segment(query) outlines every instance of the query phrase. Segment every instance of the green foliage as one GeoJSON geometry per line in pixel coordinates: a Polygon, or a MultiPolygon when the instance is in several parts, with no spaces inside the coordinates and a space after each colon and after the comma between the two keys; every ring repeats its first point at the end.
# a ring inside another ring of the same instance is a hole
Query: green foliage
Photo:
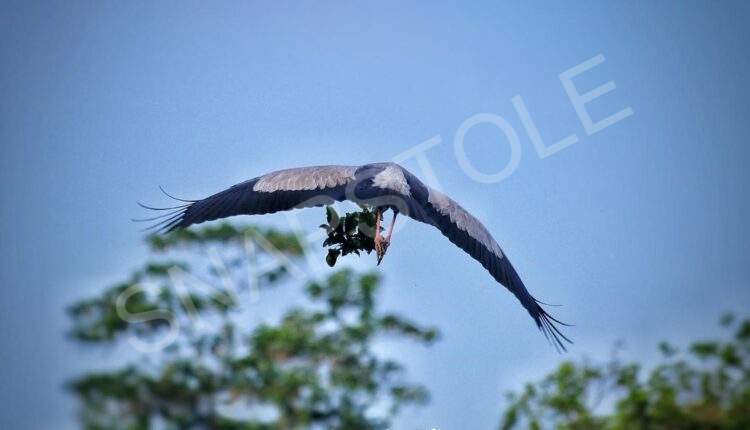
{"type": "Polygon", "coordinates": [[[376,222],[376,213],[365,207],[361,212],[347,213],[342,219],[332,206],[326,207],[327,223],[319,226],[326,230],[327,237],[323,243],[323,247],[329,247],[326,262],[330,267],[334,267],[339,257],[353,253],[359,256],[363,251],[369,254],[375,249],[374,235],[376,222]]]}
{"type": "Polygon", "coordinates": [[[148,237],[147,241],[153,251],[164,251],[182,246],[187,247],[193,247],[197,245],[217,245],[238,244],[250,239],[260,239],[281,252],[297,257],[303,253],[303,245],[296,235],[271,228],[263,228],[252,226],[247,226],[240,228],[226,222],[213,226],[209,226],[198,229],[186,229],[176,230],[166,235],[155,234],[148,237]]]}
{"type": "MultiPolygon", "coordinates": [[[[376,305],[380,278],[374,273],[360,275],[344,269],[322,280],[305,283],[303,292],[309,304],[285,310],[278,322],[265,322],[246,329],[241,315],[242,301],[222,286],[221,271],[207,264],[202,249],[208,244],[220,246],[223,255],[233,255],[243,249],[247,230],[222,225],[188,233],[178,231],[163,238],[148,238],[153,250],[162,253],[177,250],[190,261],[169,260],[148,262],[129,277],[95,297],[75,303],[68,310],[72,323],[70,334],[75,341],[94,345],[112,345],[135,334],[141,339],[162,339],[173,324],[180,324],[180,338],[157,353],[144,353],[140,359],[117,369],[88,373],[68,382],[67,388],[81,401],[81,424],[88,429],[146,429],[154,427],[205,429],[292,429],[304,428],[357,429],[386,428],[403,406],[428,401],[425,388],[406,381],[402,364],[379,356],[371,349],[375,339],[388,336],[429,344],[437,339],[437,332],[395,314],[380,311],[376,305]],[[213,288],[193,288],[180,292],[173,287],[177,277],[187,275],[202,279],[213,288]],[[122,319],[123,308],[127,314],[153,318],[122,319]],[[195,329],[195,319],[210,323],[201,329],[195,329]]],[[[301,247],[293,235],[272,230],[251,228],[252,234],[259,234],[290,259],[300,255],[301,247]]],[[[272,268],[259,273],[267,287],[286,280],[286,271],[272,268]]],[[[234,275],[242,270],[235,255],[225,265],[234,275]]]]}
{"type": "Polygon", "coordinates": [[[736,323],[734,316],[726,315],[720,320],[721,326],[732,333],[728,340],[701,341],[692,343],[684,352],[663,341],[659,346],[663,361],[646,373],[639,363],[625,363],[616,358],[605,364],[594,364],[587,361],[577,362],[565,361],[553,372],[537,383],[529,384],[519,393],[508,393],[508,406],[504,412],[501,426],[502,430],[551,428],[560,429],[620,430],[641,429],[665,430],[678,429],[750,429],[750,319],[736,323]]]}

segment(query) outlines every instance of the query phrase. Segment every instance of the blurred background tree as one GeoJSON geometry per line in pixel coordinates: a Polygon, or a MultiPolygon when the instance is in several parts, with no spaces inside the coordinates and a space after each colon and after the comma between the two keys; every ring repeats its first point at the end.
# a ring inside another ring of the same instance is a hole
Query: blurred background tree
{"type": "MultiPolygon", "coordinates": [[[[376,273],[359,274],[347,269],[332,272],[326,279],[309,281],[292,275],[305,250],[294,234],[267,228],[249,227],[239,228],[227,223],[148,238],[151,258],[125,280],[69,307],[71,339],[83,345],[95,345],[117,351],[116,366],[83,375],[69,382],[67,388],[81,401],[80,424],[88,429],[137,429],[160,428],[201,429],[385,429],[404,406],[427,402],[426,388],[406,380],[402,364],[377,353],[373,343],[387,336],[429,345],[437,339],[437,331],[377,308],[377,293],[381,281],[376,273]],[[282,285],[301,288],[302,302],[254,324],[248,318],[247,304],[257,300],[262,290],[282,285]],[[132,345],[122,357],[120,346],[126,341],[132,345]]],[[[549,375],[507,396],[500,429],[528,429],[599,430],[750,429],[750,320],[739,321],[732,315],[725,315],[719,322],[728,335],[721,339],[695,342],[682,349],[664,342],[659,345],[660,362],[652,366],[621,360],[617,348],[611,361],[565,360],[549,375]]],[[[329,265],[333,266],[339,256],[372,251],[372,245],[357,227],[363,223],[372,229],[372,217],[366,211],[341,217],[329,208],[326,228],[329,265]]]]}
{"type": "Polygon", "coordinates": [[[504,412],[500,428],[504,430],[520,429],[653,430],[696,429],[750,429],[750,319],[738,322],[733,315],[727,314],[719,321],[728,334],[725,340],[696,341],[683,350],[664,342],[659,345],[661,362],[647,370],[638,362],[624,362],[616,357],[607,363],[598,364],[584,360],[577,362],[565,361],[553,372],[538,382],[527,384],[521,392],[508,394],[508,406],[504,412]]]}
{"type": "Polygon", "coordinates": [[[277,322],[266,322],[249,327],[242,301],[266,288],[296,281],[290,275],[290,263],[303,256],[304,247],[292,233],[254,227],[238,228],[223,224],[196,230],[179,231],[166,236],[153,236],[147,241],[154,257],[126,280],[103,291],[100,295],[74,304],[68,309],[72,322],[70,336],[78,343],[113,347],[128,339],[133,346],[121,367],[82,375],[68,383],[68,388],[81,402],[81,425],[91,429],[196,428],[205,429],[295,429],[299,428],[364,429],[386,428],[403,405],[427,402],[427,392],[422,386],[406,382],[401,363],[380,356],[373,349],[373,342],[385,334],[429,345],[438,337],[435,329],[423,327],[399,315],[382,312],[376,304],[380,279],[376,273],[358,274],[346,269],[335,272],[323,280],[302,282],[305,304],[286,310],[277,322]]]}

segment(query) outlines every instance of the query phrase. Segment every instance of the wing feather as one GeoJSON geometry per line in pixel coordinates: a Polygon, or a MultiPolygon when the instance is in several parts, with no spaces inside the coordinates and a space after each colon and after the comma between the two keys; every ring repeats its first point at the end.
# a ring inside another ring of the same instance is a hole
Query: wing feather
{"type": "Polygon", "coordinates": [[[305,207],[320,206],[344,199],[346,185],[353,180],[356,167],[350,166],[314,166],[276,171],[238,184],[218,193],[201,200],[195,201],[173,212],[166,223],[155,225],[162,231],[167,232],[208,221],[244,214],[250,215],[271,213],[305,207]]]}
{"type": "Polygon", "coordinates": [[[408,216],[434,226],[453,243],[479,262],[492,276],[495,280],[506,287],[518,299],[534,320],[537,326],[558,350],[565,350],[565,342],[572,343],[555,324],[568,325],[553,318],[529,292],[515,269],[496,241],[482,223],[448,196],[425,185],[413,175],[405,171],[412,193],[408,216]]]}

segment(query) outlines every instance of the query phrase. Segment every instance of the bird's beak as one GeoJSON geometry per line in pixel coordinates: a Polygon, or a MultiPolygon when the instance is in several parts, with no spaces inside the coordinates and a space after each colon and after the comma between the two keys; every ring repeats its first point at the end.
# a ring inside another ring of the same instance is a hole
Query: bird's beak
{"type": "Polygon", "coordinates": [[[386,252],[389,245],[389,241],[384,241],[380,243],[380,246],[376,247],[377,259],[377,265],[380,265],[381,262],[384,257],[386,252]]]}

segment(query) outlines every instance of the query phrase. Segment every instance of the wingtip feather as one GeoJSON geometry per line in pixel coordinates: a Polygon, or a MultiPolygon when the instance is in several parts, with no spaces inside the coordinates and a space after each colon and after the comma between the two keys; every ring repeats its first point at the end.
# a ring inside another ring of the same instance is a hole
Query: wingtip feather
{"type": "Polygon", "coordinates": [[[537,310],[538,312],[535,318],[537,325],[547,339],[556,349],[560,353],[567,351],[566,343],[571,345],[575,343],[564,334],[556,324],[558,324],[569,327],[572,325],[560,321],[549,314],[537,301],[537,310]]]}

